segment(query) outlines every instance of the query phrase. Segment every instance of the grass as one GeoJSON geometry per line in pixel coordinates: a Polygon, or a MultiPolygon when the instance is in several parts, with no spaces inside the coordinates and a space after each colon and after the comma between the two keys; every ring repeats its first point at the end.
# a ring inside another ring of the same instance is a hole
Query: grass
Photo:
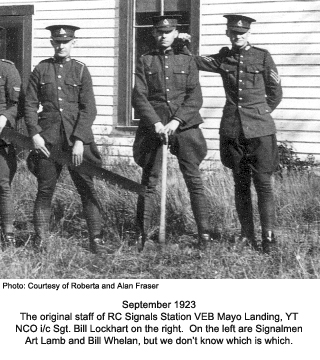
{"type": "MultiPolygon", "coordinates": [[[[9,247],[0,253],[0,278],[31,279],[70,278],[81,279],[120,278],[135,279],[140,278],[151,279],[248,278],[264,279],[285,278],[319,278],[320,270],[320,243],[319,239],[320,223],[320,179],[307,171],[286,173],[275,177],[275,189],[277,209],[277,227],[278,251],[271,256],[262,254],[234,241],[235,235],[239,234],[239,225],[234,205],[233,182],[230,171],[220,168],[213,168],[203,174],[210,206],[210,217],[212,226],[218,225],[221,230],[221,238],[217,240],[205,251],[195,248],[196,229],[186,188],[174,161],[169,163],[167,214],[167,243],[163,249],[147,246],[143,252],[139,253],[135,244],[137,236],[135,220],[136,195],[100,181],[96,181],[96,186],[101,202],[105,237],[108,241],[97,256],[86,251],[87,233],[80,200],[67,172],[63,173],[55,193],[51,222],[52,235],[47,240],[49,250],[45,253],[35,253],[30,246],[30,240],[33,233],[32,216],[33,206],[36,193],[36,179],[26,168],[25,162],[21,161],[13,184],[15,199],[16,225],[16,236],[26,244],[18,248],[9,247]]],[[[139,182],[140,176],[140,169],[122,162],[110,169],[139,182]]],[[[255,214],[256,230],[259,235],[259,219],[255,200],[255,214]]],[[[156,230],[160,211],[156,208],[154,216],[154,225],[156,230]]]]}

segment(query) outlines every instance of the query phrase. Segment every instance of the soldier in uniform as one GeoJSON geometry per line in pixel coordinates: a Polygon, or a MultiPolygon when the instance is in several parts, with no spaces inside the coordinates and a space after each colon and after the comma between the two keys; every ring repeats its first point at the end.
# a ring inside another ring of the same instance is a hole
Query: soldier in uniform
{"type": "Polygon", "coordinates": [[[275,207],[272,183],[272,174],[278,166],[278,153],[275,124],[271,114],[279,104],[282,98],[282,90],[280,80],[276,66],[270,54],[267,50],[252,46],[248,41],[250,33],[250,26],[254,19],[240,15],[224,15],[227,19],[227,33],[233,48],[223,47],[218,54],[202,57],[194,57],[199,69],[221,74],[226,95],[226,103],[224,107],[220,128],[220,149],[222,163],[233,170],[233,174],[235,185],[235,197],[236,207],[241,226],[241,240],[250,242],[255,248],[257,246],[254,228],[252,205],[250,187],[252,178],[258,197],[258,203],[262,232],[262,247],[265,252],[269,252],[275,243],[274,227],[275,223],[275,207]]]}
{"type": "Polygon", "coordinates": [[[206,142],[199,126],[203,121],[199,113],[202,103],[202,97],[196,65],[192,57],[181,54],[175,52],[172,46],[178,35],[177,26],[178,16],[158,16],[153,18],[153,35],[157,44],[156,48],[141,57],[137,63],[135,85],[133,93],[133,106],[139,115],[140,120],[133,147],[134,160],[143,168],[142,184],[146,186],[145,197],[139,196],[137,207],[137,221],[142,233],[142,244],[146,241],[150,235],[152,214],[155,205],[154,198],[161,168],[162,156],[161,145],[164,138],[169,136],[170,152],[176,156],[190,194],[191,205],[198,229],[200,245],[206,244],[210,238],[207,201],[204,191],[204,186],[200,175],[199,166],[207,152],[206,142]]]}
{"type": "MultiPolygon", "coordinates": [[[[101,159],[95,143],[92,131],[92,125],[96,115],[96,108],[91,77],[86,65],[79,61],[71,58],[70,53],[76,41],[75,32],[79,27],[67,25],[54,25],[45,28],[51,32],[51,44],[54,49],[54,56],[39,63],[31,74],[27,90],[25,105],[25,120],[29,134],[33,141],[35,150],[31,153],[28,159],[29,169],[37,176],[38,190],[34,210],[34,225],[35,229],[34,246],[38,248],[43,246],[43,241],[48,234],[51,209],[51,203],[56,184],[62,170],[62,166],[49,159],[50,152],[57,149],[69,153],[72,158],[72,162],[75,167],[81,164],[84,158],[93,162],[97,165],[101,165],[101,159]],[[38,113],[39,105],[43,106],[42,111],[38,113]]],[[[68,168],[72,179],[80,195],[89,232],[89,247],[92,252],[96,251],[97,247],[103,240],[101,236],[101,218],[99,204],[92,177],[78,173],[72,166],[68,168]]]]}
{"type": "MultiPolygon", "coordinates": [[[[12,198],[11,184],[17,167],[16,156],[14,146],[8,142],[0,139],[0,207],[1,225],[2,241],[4,246],[15,244],[14,229],[13,225],[14,219],[13,199],[12,198]]],[[[4,127],[14,127],[17,114],[17,109],[21,84],[20,76],[14,64],[8,60],[2,59],[0,62],[0,135],[4,127]]],[[[4,29],[1,27],[0,31],[4,29]]]]}

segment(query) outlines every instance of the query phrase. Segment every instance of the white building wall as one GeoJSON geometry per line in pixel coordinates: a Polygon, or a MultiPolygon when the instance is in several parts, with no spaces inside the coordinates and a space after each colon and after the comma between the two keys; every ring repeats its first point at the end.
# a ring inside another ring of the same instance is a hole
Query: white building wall
{"type": "Polygon", "coordinates": [[[68,24],[80,27],[76,34],[78,39],[76,46],[72,51],[72,57],[84,62],[88,67],[92,77],[98,113],[93,129],[98,143],[104,143],[103,135],[109,133],[116,122],[117,110],[118,42],[118,0],[28,0],[13,0],[9,1],[1,1],[1,6],[27,5],[34,5],[35,13],[33,17],[33,24],[32,65],[33,67],[42,60],[53,55],[53,50],[49,41],[50,32],[44,28],[53,24],[68,24]]]}
{"type": "MultiPolygon", "coordinates": [[[[255,45],[269,50],[274,58],[281,76],[284,93],[283,101],[273,114],[278,130],[278,141],[291,141],[294,149],[300,153],[302,159],[312,152],[320,160],[320,29],[319,25],[320,15],[320,0],[295,1],[283,0],[258,1],[254,0],[201,0],[200,55],[217,53],[221,47],[230,45],[229,40],[225,35],[226,21],[222,14],[233,13],[240,13],[254,18],[258,21],[252,25],[251,42],[255,45]]],[[[97,142],[101,145],[109,144],[108,150],[110,158],[116,159],[120,156],[132,156],[133,131],[117,136],[114,130],[117,123],[118,61],[119,0],[12,0],[1,2],[1,6],[26,5],[34,4],[32,62],[33,66],[43,59],[52,56],[53,52],[49,40],[49,32],[43,29],[48,25],[60,23],[72,24],[82,28],[77,32],[78,42],[72,53],[74,57],[87,64],[92,75],[98,111],[98,115],[93,128],[97,142]],[[112,132],[112,137],[107,136],[112,132]]],[[[201,112],[205,122],[203,130],[207,140],[209,149],[208,159],[219,159],[218,131],[225,98],[222,82],[219,75],[200,72],[200,77],[204,98],[204,104],[201,112]]]]}

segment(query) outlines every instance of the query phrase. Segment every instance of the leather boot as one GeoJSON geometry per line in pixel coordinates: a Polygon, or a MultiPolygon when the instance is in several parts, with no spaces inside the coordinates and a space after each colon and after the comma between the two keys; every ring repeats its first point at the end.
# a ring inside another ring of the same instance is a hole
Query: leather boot
{"type": "Polygon", "coordinates": [[[15,237],[13,233],[2,233],[2,245],[4,249],[10,246],[14,246],[15,248],[16,244],[15,237]]]}
{"type": "Polygon", "coordinates": [[[254,231],[254,229],[253,227],[249,229],[247,228],[241,228],[241,234],[238,240],[238,242],[239,242],[245,245],[251,246],[253,249],[257,250],[258,248],[258,243],[257,243],[254,231]]]}
{"type": "Polygon", "coordinates": [[[200,250],[205,250],[210,246],[213,239],[209,233],[203,233],[198,235],[198,246],[200,250]]]}
{"type": "Polygon", "coordinates": [[[262,234],[262,249],[263,253],[267,254],[271,254],[276,251],[276,239],[274,233],[271,231],[263,231],[262,234]]]}
{"type": "Polygon", "coordinates": [[[102,234],[98,234],[100,235],[97,235],[90,237],[89,242],[89,251],[94,254],[96,254],[99,252],[99,248],[101,248],[101,246],[105,245],[106,242],[105,241],[102,234]]]}

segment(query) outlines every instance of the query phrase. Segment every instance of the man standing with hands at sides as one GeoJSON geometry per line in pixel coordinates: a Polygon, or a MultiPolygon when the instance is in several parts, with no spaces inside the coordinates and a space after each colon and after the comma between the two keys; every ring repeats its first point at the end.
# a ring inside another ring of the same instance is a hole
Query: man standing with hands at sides
{"type": "Polygon", "coordinates": [[[80,195],[89,232],[89,248],[92,252],[96,252],[98,244],[103,242],[101,235],[101,220],[99,204],[92,177],[77,172],[74,168],[82,163],[84,158],[93,162],[97,165],[101,165],[101,159],[94,141],[92,130],[92,125],[96,115],[96,109],[91,77],[87,67],[81,62],[71,58],[71,51],[76,41],[74,34],[78,27],[67,25],[55,25],[45,28],[51,32],[51,44],[54,49],[54,56],[39,63],[31,74],[26,94],[25,109],[25,120],[29,134],[32,139],[35,149],[28,158],[29,169],[36,175],[38,183],[38,190],[34,210],[34,219],[35,235],[33,244],[36,249],[44,247],[43,241],[48,237],[51,208],[51,203],[56,184],[63,167],[50,159],[50,151],[56,150],[69,153],[72,158],[73,165],[68,168],[72,179],[80,195]],[[43,111],[37,114],[40,103],[43,111]]]}
{"type": "Polygon", "coordinates": [[[258,197],[258,204],[262,233],[262,250],[268,254],[275,244],[274,228],[275,224],[275,207],[272,183],[272,175],[278,165],[278,153],[275,124],[270,114],[279,104],[282,98],[282,90],[280,80],[276,66],[268,51],[251,45],[248,40],[250,35],[250,26],[254,19],[240,15],[224,15],[227,20],[227,33],[233,48],[223,47],[218,54],[204,57],[194,56],[195,60],[200,70],[213,72],[221,74],[226,95],[226,103],[224,107],[220,128],[220,150],[222,163],[233,170],[236,208],[241,226],[241,240],[250,243],[255,249],[257,245],[254,228],[252,203],[250,187],[252,178],[258,197]]]}
{"type": "MultiPolygon", "coordinates": [[[[0,62],[0,205],[1,227],[1,240],[3,247],[10,245],[15,245],[14,229],[13,225],[14,219],[13,198],[12,197],[11,185],[17,166],[15,150],[13,145],[1,139],[1,133],[4,127],[14,127],[17,114],[17,109],[21,85],[21,81],[20,76],[14,64],[8,60],[2,59],[0,62]]],[[[4,30],[2,27],[0,31],[4,30]]]]}
{"type": "Polygon", "coordinates": [[[206,143],[199,125],[203,122],[199,112],[202,105],[202,97],[196,65],[192,57],[176,53],[172,47],[174,40],[178,37],[177,24],[179,16],[163,16],[153,17],[153,36],[156,42],[156,48],[140,58],[136,69],[135,85],[133,93],[133,105],[139,116],[140,120],[133,148],[134,160],[143,168],[142,179],[142,184],[146,186],[145,196],[138,197],[137,212],[137,220],[142,236],[142,247],[149,238],[151,229],[152,212],[155,206],[155,194],[161,168],[162,156],[161,145],[163,140],[168,137],[171,153],[177,157],[181,171],[190,194],[191,206],[197,224],[200,246],[205,245],[210,239],[207,202],[199,169],[199,165],[206,155],[207,151],[206,143]]]}

